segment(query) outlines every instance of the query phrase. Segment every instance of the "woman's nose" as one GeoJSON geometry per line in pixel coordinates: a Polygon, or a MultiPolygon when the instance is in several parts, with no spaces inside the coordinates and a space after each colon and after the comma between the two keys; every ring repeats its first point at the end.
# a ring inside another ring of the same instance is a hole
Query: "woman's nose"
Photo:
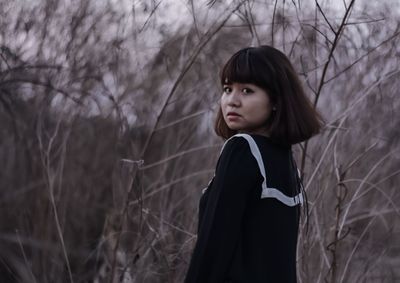
{"type": "Polygon", "coordinates": [[[236,90],[232,90],[231,94],[229,96],[228,101],[228,105],[233,106],[240,106],[240,95],[236,90]]]}

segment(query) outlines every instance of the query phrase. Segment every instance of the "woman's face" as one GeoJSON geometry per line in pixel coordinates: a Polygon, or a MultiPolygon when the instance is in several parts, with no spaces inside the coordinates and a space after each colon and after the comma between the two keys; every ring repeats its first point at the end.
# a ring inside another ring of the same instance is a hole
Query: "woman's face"
{"type": "Polygon", "coordinates": [[[232,83],[230,84],[224,84],[223,89],[223,93],[221,99],[221,108],[225,122],[230,129],[240,132],[267,135],[268,137],[268,133],[265,127],[266,120],[271,116],[272,107],[270,99],[266,91],[253,84],[245,83],[232,83]]]}

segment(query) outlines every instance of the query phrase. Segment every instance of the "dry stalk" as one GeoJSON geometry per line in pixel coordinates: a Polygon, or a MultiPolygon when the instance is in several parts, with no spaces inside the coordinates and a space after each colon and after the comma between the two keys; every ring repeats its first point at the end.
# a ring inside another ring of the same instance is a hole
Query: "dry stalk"
{"type": "Polygon", "coordinates": [[[159,221],[160,222],[166,224],[166,225],[174,230],[178,231],[184,234],[185,234],[190,237],[195,237],[196,235],[184,229],[172,224],[169,222],[151,212],[150,209],[146,208],[142,208],[142,212],[148,215],[153,217],[159,221]]]}
{"type": "Polygon", "coordinates": [[[338,127],[337,128],[333,130],[333,133],[328,142],[320,158],[307,183],[305,187],[305,190],[307,190],[311,184],[319,169],[321,165],[325,159],[326,154],[327,156],[328,150],[332,144],[338,133],[340,128],[341,128],[346,119],[346,117],[343,117],[339,123],[338,127]]]}
{"type": "MultiPolygon", "coordinates": [[[[141,199],[132,201],[129,202],[129,205],[135,205],[142,202],[142,201],[151,197],[160,192],[164,191],[172,186],[172,185],[180,182],[187,179],[190,179],[196,176],[213,173],[215,171],[210,169],[208,170],[204,170],[192,173],[181,177],[174,180],[170,182],[166,183],[154,190],[152,190],[147,194],[141,197],[141,199]]],[[[153,187],[155,185],[150,185],[149,188],[153,187]]]]}
{"type": "MultiPolygon", "coordinates": [[[[333,31],[335,35],[334,39],[331,46],[327,60],[323,68],[322,74],[320,79],[313,104],[315,109],[317,106],[318,100],[321,94],[323,86],[324,86],[326,73],[329,66],[335,50],[350,14],[351,9],[355,1],[356,0],[351,0],[350,4],[346,9],[346,11],[342,19],[342,21],[337,31],[333,31]]],[[[302,155],[301,168],[301,174],[303,177],[306,156],[308,145],[308,141],[305,141],[302,155]]],[[[318,1],[316,1],[317,7],[319,7],[318,1]]],[[[316,40],[315,45],[318,44],[316,40]]],[[[330,25],[329,21],[328,24],[330,25]]]]}
{"type": "MultiPolygon", "coordinates": [[[[254,45],[254,42],[256,42],[256,45],[261,45],[261,42],[256,29],[256,25],[254,19],[252,11],[252,7],[250,5],[250,1],[246,1],[246,4],[244,8],[245,9],[241,18],[242,18],[243,21],[246,22],[246,26],[247,26],[250,32],[252,38],[252,42],[251,45],[254,45]]],[[[239,12],[240,14],[238,15],[241,15],[240,10],[239,12]]]]}
{"type": "Polygon", "coordinates": [[[374,165],[365,176],[356,190],[352,197],[350,201],[346,206],[346,208],[341,219],[339,227],[338,236],[340,237],[342,233],[344,225],[346,222],[348,214],[352,206],[352,205],[363,187],[369,177],[375,172],[378,167],[379,169],[379,165],[389,157],[391,157],[394,151],[390,152],[382,157],[381,159],[377,161],[374,165]]]}
{"type": "Polygon", "coordinates": [[[171,160],[182,156],[188,154],[198,151],[202,150],[222,146],[219,144],[215,144],[217,145],[210,145],[212,146],[207,145],[205,146],[201,146],[189,149],[190,150],[185,150],[169,156],[168,157],[158,161],[141,167],[141,170],[146,170],[155,166],[157,166],[165,163],[171,160]]]}
{"type": "Polygon", "coordinates": [[[182,118],[176,120],[167,124],[160,126],[159,127],[155,129],[155,131],[159,131],[170,127],[178,124],[185,121],[190,119],[193,118],[197,117],[203,114],[210,112],[210,110],[208,109],[204,110],[202,110],[186,116],[182,118]]]}
{"type": "Polygon", "coordinates": [[[273,13],[272,19],[271,32],[271,45],[274,46],[274,31],[275,19],[277,6],[278,0],[275,0],[274,8],[273,13]]]}
{"type": "MultiPolygon", "coordinates": [[[[60,115],[55,128],[48,142],[47,146],[46,148],[42,140],[42,134],[40,124],[37,129],[37,138],[39,143],[39,147],[43,166],[45,170],[46,174],[46,180],[49,192],[50,201],[54,215],[55,225],[56,223],[57,232],[61,245],[64,257],[66,264],[70,282],[73,283],[73,278],[70,263],[65,245],[62,229],[60,222],[55,199],[54,194],[55,180],[58,173],[52,171],[52,166],[51,161],[52,159],[51,152],[53,149],[53,144],[55,140],[58,135],[59,129],[62,121],[63,115],[60,115]]],[[[66,141],[68,138],[68,132],[62,144],[63,150],[58,170],[59,178],[62,178],[62,170],[64,163],[66,141]]]]}
{"type": "MultiPolygon", "coordinates": [[[[370,266],[368,266],[368,270],[373,270],[374,266],[378,264],[381,260],[383,256],[387,253],[387,249],[384,249],[376,259],[372,265],[370,266]]],[[[366,280],[365,278],[368,274],[368,272],[362,272],[359,277],[356,281],[357,282],[366,282],[366,280]]]]}
{"type": "Polygon", "coordinates": [[[29,270],[29,274],[31,277],[32,282],[37,282],[32,270],[32,269],[28,261],[28,259],[25,252],[23,245],[20,238],[19,231],[17,230],[15,231],[17,238],[19,247],[20,247],[21,252],[23,256],[23,257],[27,270],[29,270]]]}
{"type": "MultiPolygon", "coordinates": [[[[375,215],[369,222],[367,226],[364,229],[362,233],[359,237],[350,254],[348,257],[342,273],[342,275],[339,282],[341,283],[344,282],[345,276],[347,272],[347,270],[351,261],[352,260],[355,253],[355,252],[360,244],[362,239],[374,221],[376,217],[375,215]]],[[[337,282],[335,281],[330,281],[333,282],[337,282]]]]}
{"type": "Polygon", "coordinates": [[[326,248],[331,252],[332,256],[332,260],[331,265],[328,271],[330,275],[330,282],[336,282],[337,273],[338,265],[338,260],[337,256],[340,243],[346,236],[340,237],[339,224],[343,209],[343,203],[347,195],[348,190],[346,186],[344,185],[343,180],[347,172],[348,171],[341,171],[341,167],[338,162],[337,157],[337,139],[336,139],[333,152],[334,165],[335,174],[337,183],[336,190],[336,195],[335,218],[335,222],[333,240],[326,248]]]}
{"type": "Polygon", "coordinates": [[[140,28],[138,33],[144,32],[143,31],[155,13],[159,6],[162,2],[162,0],[160,0],[152,9],[149,16],[147,18],[145,22],[141,28],[140,28]]]}
{"type": "Polygon", "coordinates": [[[143,162],[142,160],[136,161],[128,160],[122,159],[124,160],[120,160],[123,164],[127,164],[128,168],[128,174],[126,184],[122,185],[126,188],[122,188],[126,192],[123,198],[125,200],[122,205],[122,208],[117,213],[119,220],[116,224],[115,231],[116,239],[113,247],[112,256],[111,271],[109,281],[111,283],[115,282],[115,278],[121,274],[116,274],[116,270],[118,259],[118,254],[120,247],[121,236],[124,231],[123,231],[128,215],[129,202],[129,198],[131,191],[133,187],[133,183],[138,170],[143,162]],[[137,165],[137,168],[134,168],[134,165],[137,165]]]}
{"type": "Polygon", "coordinates": [[[195,0],[190,0],[191,12],[193,20],[193,22],[196,34],[199,39],[201,38],[201,36],[198,25],[198,21],[196,15],[197,14],[195,10],[194,1],[195,0]]]}
{"type": "Polygon", "coordinates": [[[315,224],[316,233],[316,237],[319,239],[319,243],[320,249],[322,256],[323,260],[322,262],[329,268],[331,268],[331,264],[329,260],[328,256],[326,252],[326,247],[325,247],[323,235],[321,234],[320,227],[320,223],[318,220],[318,214],[316,210],[314,210],[313,213],[315,224]]]}
{"type": "Polygon", "coordinates": [[[353,199],[353,201],[346,204],[345,207],[351,206],[352,203],[360,199],[364,196],[368,194],[371,190],[375,189],[377,191],[390,203],[394,210],[394,212],[400,216],[400,211],[396,204],[395,204],[390,196],[382,189],[375,183],[372,183],[367,181],[363,179],[347,179],[342,183],[349,182],[359,182],[359,183],[368,185],[370,188],[364,190],[363,192],[353,199]]]}

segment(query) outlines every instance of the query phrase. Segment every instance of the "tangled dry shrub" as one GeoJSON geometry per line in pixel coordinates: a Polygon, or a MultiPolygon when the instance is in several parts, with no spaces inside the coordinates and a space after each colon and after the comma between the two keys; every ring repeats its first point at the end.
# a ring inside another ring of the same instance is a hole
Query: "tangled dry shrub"
{"type": "Polygon", "coordinates": [[[11,282],[182,282],[196,236],[198,197],[213,172],[221,143],[212,133],[212,120],[219,96],[218,69],[228,56],[246,44],[273,44],[287,53],[297,67],[311,98],[328,121],[322,134],[294,148],[308,194],[310,212],[308,226],[304,220],[299,240],[299,282],[395,282],[399,277],[397,252],[399,230],[399,195],[395,188],[399,178],[398,80],[399,68],[399,16],[383,7],[376,10],[349,5],[340,11],[324,6],[314,6],[309,14],[310,4],[246,1],[238,2],[235,8],[216,0],[210,8],[191,1],[186,11],[191,11],[191,23],[175,30],[167,29],[160,19],[160,3],[132,5],[97,4],[93,1],[81,1],[78,6],[68,6],[65,1],[36,2],[23,7],[4,0],[1,4],[0,97],[0,155],[2,162],[0,174],[0,280],[11,282]],[[148,47],[159,44],[155,50],[148,47]]]}

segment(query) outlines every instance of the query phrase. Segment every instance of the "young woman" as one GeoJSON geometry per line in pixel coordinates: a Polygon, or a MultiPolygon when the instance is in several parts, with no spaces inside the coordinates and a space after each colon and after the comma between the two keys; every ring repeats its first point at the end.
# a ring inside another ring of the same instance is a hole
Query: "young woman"
{"type": "Polygon", "coordinates": [[[291,145],[308,139],[319,132],[322,120],[305,95],[300,82],[289,60],[283,53],[272,47],[262,46],[242,49],[236,53],[228,60],[221,73],[221,82],[223,91],[215,125],[216,134],[226,139],[217,164],[215,174],[200,199],[198,233],[197,240],[185,281],[187,283],[213,283],[234,282],[265,283],[296,282],[296,250],[300,209],[303,199],[301,183],[292,154],[291,145]]]}

